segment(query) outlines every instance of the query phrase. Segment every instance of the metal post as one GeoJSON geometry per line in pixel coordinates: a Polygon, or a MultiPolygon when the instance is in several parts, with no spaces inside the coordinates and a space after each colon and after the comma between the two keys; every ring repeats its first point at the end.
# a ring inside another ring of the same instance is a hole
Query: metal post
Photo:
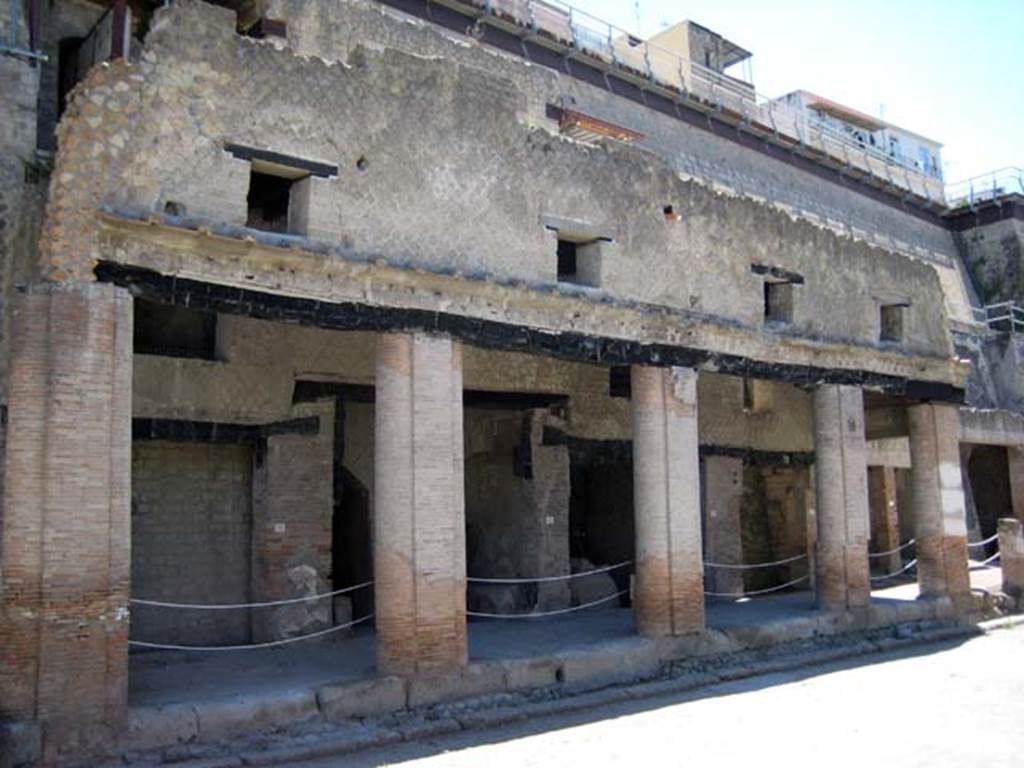
{"type": "Polygon", "coordinates": [[[12,49],[17,48],[18,41],[17,36],[20,0],[10,0],[10,16],[9,45],[12,49]]]}

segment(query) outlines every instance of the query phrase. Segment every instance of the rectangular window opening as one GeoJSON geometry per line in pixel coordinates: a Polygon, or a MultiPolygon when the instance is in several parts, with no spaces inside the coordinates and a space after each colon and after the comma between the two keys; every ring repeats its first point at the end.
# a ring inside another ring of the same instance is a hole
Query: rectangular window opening
{"type": "Polygon", "coordinates": [[[134,326],[133,351],[137,354],[142,354],[211,360],[216,360],[216,337],[217,317],[216,313],[183,308],[139,299],[134,301],[134,326]]]}
{"type": "Polygon", "coordinates": [[[880,341],[885,342],[899,342],[903,340],[904,330],[904,317],[906,306],[905,304],[880,305],[880,341]]]}
{"type": "Polygon", "coordinates": [[[563,282],[576,282],[578,276],[577,243],[567,240],[559,239],[557,245],[557,273],[558,281],[563,282]]]}
{"type": "Polygon", "coordinates": [[[307,229],[310,179],[308,174],[279,174],[265,171],[261,165],[254,163],[251,170],[247,202],[247,217],[246,226],[264,231],[286,234],[306,234],[307,229]]]}
{"type": "Polygon", "coordinates": [[[793,314],[793,283],[767,280],[764,283],[764,322],[774,324],[786,324],[792,322],[793,314]]]}
{"type": "Polygon", "coordinates": [[[559,233],[557,244],[557,282],[593,287],[600,287],[602,283],[602,251],[603,239],[572,239],[559,233]]]}

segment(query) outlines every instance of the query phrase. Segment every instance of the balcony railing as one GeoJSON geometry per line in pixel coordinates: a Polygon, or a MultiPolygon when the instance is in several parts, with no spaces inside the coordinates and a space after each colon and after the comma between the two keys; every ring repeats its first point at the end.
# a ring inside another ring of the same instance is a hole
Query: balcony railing
{"type": "Polygon", "coordinates": [[[1008,301],[980,307],[972,307],[972,312],[976,321],[985,325],[994,330],[1003,332],[1018,333],[1024,331],[1024,309],[1013,301],[1008,301]]]}
{"type": "Polygon", "coordinates": [[[1024,195],[1024,169],[1017,167],[1006,167],[947,186],[946,195],[949,204],[952,208],[969,207],[982,203],[995,200],[1010,194],[1024,195]]]}
{"type": "Polygon", "coordinates": [[[815,155],[822,154],[854,172],[860,172],[939,204],[945,203],[942,181],[921,170],[915,161],[901,156],[891,156],[811,117],[806,111],[757,93],[753,86],[729,75],[719,73],[558,0],[434,0],[450,6],[475,9],[480,20],[515,33],[525,39],[566,52],[568,58],[583,59],[624,79],[639,80],[649,90],[663,92],[675,99],[696,102],[709,111],[723,113],[771,141],[815,155]]]}

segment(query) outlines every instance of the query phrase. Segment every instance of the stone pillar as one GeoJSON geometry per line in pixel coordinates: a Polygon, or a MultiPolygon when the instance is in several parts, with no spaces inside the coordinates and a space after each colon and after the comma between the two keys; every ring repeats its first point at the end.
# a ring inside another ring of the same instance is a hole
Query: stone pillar
{"type": "Polygon", "coordinates": [[[634,497],[636,545],[635,619],[639,633],[646,636],[668,636],[702,631],[704,627],[703,573],[701,539],[697,403],[697,372],[682,368],[633,367],[632,374],[634,497]]]}
{"type": "Polygon", "coordinates": [[[374,556],[378,669],[384,673],[407,675],[458,670],[467,663],[465,600],[466,585],[462,381],[461,348],[446,337],[397,333],[378,336],[376,377],[374,556]]]}
{"type": "Polygon", "coordinates": [[[964,497],[961,474],[959,446],[959,416],[956,406],[940,404],[923,404],[907,407],[910,435],[912,501],[920,591],[924,596],[951,596],[959,609],[968,607],[970,590],[964,497]]]}
{"type": "MultiPolygon", "coordinates": [[[[706,508],[704,529],[707,561],[728,564],[740,564],[744,562],[740,513],[743,495],[743,459],[732,457],[707,455],[704,460],[704,472],[706,508]]],[[[725,594],[742,592],[744,588],[743,571],[734,569],[708,568],[706,574],[708,590],[725,594]]]]}
{"type": "Polygon", "coordinates": [[[1009,446],[1007,450],[1007,461],[1013,518],[1024,522],[1024,446],[1009,446]]]}
{"type": "Polygon", "coordinates": [[[132,299],[126,291],[108,284],[41,285],[16,296],[13,305],[5,500],[2,521],[2,592],[0,596],[0,719],[42,724],[49,760],[57,747],[82,753],[105,741],[120,726],[126,712],[130,558],[132,330],[132,299]]]}
{"type": "Polygon", "coordinates": [[[1002,572],[1002,591],[1016,601],[1019,607],[1024,596],[1024,525],[1021,521],[1013,518],[999,520],[998,525],[999,560],[1002,572]]]}
{"type": "Polygon", "coordinates": [[[870,585],[867,553],[868,521],[867,473],[863,394],[857,386],[823,385],[816,389],[814,399],[815,421],[815,467],[818,537],[815,561],[818,602],[822,608],[841,611],[866,611],[870,598],[870,585]]]}
{"type": "MultiPolygon", "coordinates": [[[[895,468],[884,466],[873,466],[868,468],[869,508],[870,507],[870,534],[871,549],[876,552],[887,552],[895,550],[900,546],[900,531],[896,491],[895,468]]],[[[887,574],[893,573],[902,567],[902,552],[896,551],[889,556],[872,558],[870,564],[875,566],[880,572],[887,574]]]]}

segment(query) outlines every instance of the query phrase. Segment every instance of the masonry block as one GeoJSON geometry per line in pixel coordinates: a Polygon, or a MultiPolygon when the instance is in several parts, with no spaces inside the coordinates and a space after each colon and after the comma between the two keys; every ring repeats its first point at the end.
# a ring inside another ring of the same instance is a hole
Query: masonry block
{"type": "Polygon", "coordinates": [[[46,754],[65,748],[87,751],[100,744],[122,723],[126,712],[130,526],[131,388],[132,382],[132,299],[126,291],[106,284],[36,285],[14,299],[6,477],[2,537],[4,587],[0,601],[0,719],[43,723],[46,754]]]}
{"type": "Polygon", "coordinates": [[[453,673],[467,663],[465,600],[466,581],[461,348],[450,339],[422,334],[381,334],[378,339],[376,381],[374,554],[378,667],[384,674],[453,673]]]}
{"type": "Polygon", "coordinates": [[[405,709],[407,699],[406,682],[401,678],[390,676],[382,676],[370,680],[323,686],[317,690],[317,702],[323,716],[330,720],[342,720],[350,718],[389,714],[405,709]]]}
{"type": "Polygon", "coordinates": [[[634,498],[636,537],[636,570],[635,611],[637,627],[642,635],[653,637],[677,635],[704,630],[704,599],[697,413],[697,372],[690,369],[636,366],[632,369],[634,498]]]}

